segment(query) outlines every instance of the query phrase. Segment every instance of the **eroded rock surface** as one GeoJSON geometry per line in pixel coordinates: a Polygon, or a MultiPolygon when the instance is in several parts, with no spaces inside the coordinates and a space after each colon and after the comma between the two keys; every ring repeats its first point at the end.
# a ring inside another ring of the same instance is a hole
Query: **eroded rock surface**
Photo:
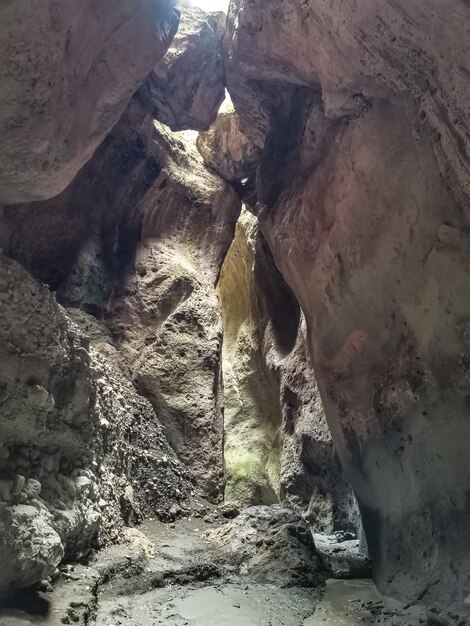
{"type": "Polygon", "coordinates": [[[176,458],[149,403],[137,395],[128,381],[98,352],[89,346],[89,341],[67,317],[45,286],[41,285],[15,262],[2,256],[0,260],[0,279],[2,287],[0,398],[2,419],[0,427],[0,553],[2,562],[11,564],[0,573],[0,593],[30,585],[52,575],[62,558],[81,558],[93,548],[118,539],[124,523],[133,523],[150,510],[168,509],[189,496],[192,489],[190,474],[176,458]]]}
{"type": "Polygon", "coordinates": [[[165,57],[157,63],[140,90],[140,97],[155,117],[174,131],[191,129],[196,130],[206,130],[214,121],[225,96],[225,76],[222,58],[222,41],[225,31],[226,16],[220,12],[208,13],[192,5],[188,1],[179,4],[181,15],[178,31],[165,57]]]}
{"type": "Polygon", "coordinates": [[[111,4],[102,0],[77,3],[69,0],[58,4],[49,0],[35,4],[22,0],[18,2],[3,2],[0,11],[0,144],[1,156],[0,203],[22,202],[50,198],[64,190],[116,123],[139,85],[166,51],[177,28],[178,18],[172,0],[143,0],[121,1],[111,4]]]}
{"type": "Polygon", "coordinates": [[[222,340],[220,308],[214,289],[222,261],[230,244],[239,210],[239,201],[234,191],[218,176],[206,168],[194,146],[155,122],[136,97],[113,131],[70,187],[51,201],[5,208],[5,218],[10,233],[9,252],[55,290],[62,303],[106,318],[113,343],[124,360],[127,375],[140,393],[149,399],[166,428],[171,443],[184,462],[194,468],[202,494],[216,500],[221,497],[224,483],[222,439],[223,435],[220,356],[222,340]]]}
{"type": "Polygon", "coordinates": [[[285,502],[306,514],[310,522],[319,530],[354,529],[360,526],[355,499],[342,474],[340,463],[334,450],[308,353],[305,322],[296,299],[278,271],[263,235],[259,232],[257,219],[245,209],[238,221],[235,238],[224,262],[218,286],[224,325],[223,361],[225,405],[225,457],[227,476],[226,496],[247,504],[285,502]]]}
{"type": "Polygon", "coordinates": [[[136,272],[124,285],[120,295],[115,296],[110,320],[119,348],[129,362],[136,388],[151,401],[166,426],[169,439],[182,460],[194,469],[201,494],[217,501],[222,497],[224,481],[223,448],[223,398],[221,374],[222,329],[220,307],[215,291],[215,285],[223,258],[230,243],[240,204],[233,191],[220,179],[205,168],[193,148],[184,149],[182,144],[172,143],[172,138],[161,128],[160,138],[155,144],[163,172],[143,200],[142,242],[137,249],[135,263],[136,272]]]}
{"type": "Polygon", "coordinates": [[[237,518],[211,533],[208,538],[209,543],[224,551],[241,566],[241,571],[262,582],[276,583],[281,587],[291,586],[308,587],[321,585],[325,579],[325,571],[321,560],[316,551],[314,541],[308,525],[299,515],[278,505],[251,507],[242,512],[237,518]]]}
{"type": "Polygon", "coordinates": [[[261,0],[234,0],[230,5],[225,44],[226,71],[229,90],[237,110],[251,127],[251,137],[263,141],[269,118],[269,110],[276,102],[283,84],[321,89],[327,116],[332,118],[357,114],[367,107],[370,99],[391,97],[409,92],[418,103],[420,115],[428,121],[441,171],[452,186],[461,202],[469,200],[468,168],[469,164],[468,142],[470,119],[467,107],[468,93],[470,7],[466,1],[457,0],[444,4],[437,0],[428,3],[386,2],[378,9],[374,0],[346,5],[338,0],[316,3],[273,1],[268,6],[261,0]]]}
{"type": "Polygon", "coordinates": [[[327,419],[345,471],[359,498],[377,583],[388,593],[415,601],[417,597],[468,613],[465,597],[470,574],[467,557],[469,512],[466,483],[460,478],[470,467],[467,445],[467,340],[469,261],[468,234],[469,126],[469,6],[466,2],[438,3],[354,3],[348,6],[333,0],[321,3],[247,2],[232,2],[226,40],[227,82],[245,133],[265,146],[257,176],[257,212],[279,268],[296,295],[306,316],[311,353],[327,419]]]}

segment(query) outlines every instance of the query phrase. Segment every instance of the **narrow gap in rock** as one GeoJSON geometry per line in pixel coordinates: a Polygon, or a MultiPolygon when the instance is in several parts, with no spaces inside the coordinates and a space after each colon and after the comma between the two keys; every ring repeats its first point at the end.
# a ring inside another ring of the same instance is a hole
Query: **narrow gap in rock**
{"type": "Polygon", "coordinates": [[[470,466],[470,243],[469,2],[292,0],[136,0],[132,2],[41,2],[0,2],[0,626],[77,624],[83,626],[358,626],[362,624],[464,626],[470,622],[470,502],[467,483],[470,466]]]}

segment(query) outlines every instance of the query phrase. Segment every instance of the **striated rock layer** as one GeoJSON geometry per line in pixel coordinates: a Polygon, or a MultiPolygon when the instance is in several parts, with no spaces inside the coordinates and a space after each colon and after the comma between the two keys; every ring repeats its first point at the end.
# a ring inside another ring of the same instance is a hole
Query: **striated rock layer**
{"type": "Polygon", "coordinates": [[[411,600],[418,597],[454,609],[454,615],[468,613],[470,510],[465,476],[470,468],[468,406],[468,344],[470,251],[468,247],[470,53],[469,44],[470,6],[465,2],[363,2],[272,2],[234,0],[231,4],[226,42],[227,80],[244,134],[264,147],[256,179],[257,214],[280,271],[296,295],[306,316],[310,349],[327,418],[341,461],[358,497],[373,563],[375,579],[383,591],[411,600]]]}

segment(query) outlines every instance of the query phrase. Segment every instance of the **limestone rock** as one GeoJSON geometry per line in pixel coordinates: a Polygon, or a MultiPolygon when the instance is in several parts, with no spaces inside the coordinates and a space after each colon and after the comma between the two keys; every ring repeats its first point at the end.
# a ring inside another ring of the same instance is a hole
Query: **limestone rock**
{"type": "Polygon", "coordinates": [[[49,198],[61,192],[90,157],[117,121],[142,81],[166,51],[177,28],[178,18],[171,0],[119,0],[110,4],[105,0],[77,2],[70,0],[58,3],[48,0],[35,3],[21,0],[17,2],[3,2],[0,11],[0,167],[0,203],[13,203],[49,198]]]}
{"type": "Polygon", "coordinates": [[[250,507],[242,512],[236,519],[209,533],[207,541],[230,555],[231,559],[241,567],[239,571],[249,573],[250,577],[263,582],[275,583],[281,587],[299,586],[304,587],[313,587],[323,584],[325,577],[325,570],[316,550],[312,535],[308,526],[299,515],[278,505],[250,507]]]}
{"type": "Polygon", "coordinates": [[[206,130],[215,119],[225,96],[225,78],[222,57],[222,40],[225,30],[225,15],[221,13],[208,13],[187,3],[181,6],[181,17],[178,31],[165,57],[157,63],[139,92],[139,96],[155,117],[174,131],[190,129],[197,130],[206,130]]]}

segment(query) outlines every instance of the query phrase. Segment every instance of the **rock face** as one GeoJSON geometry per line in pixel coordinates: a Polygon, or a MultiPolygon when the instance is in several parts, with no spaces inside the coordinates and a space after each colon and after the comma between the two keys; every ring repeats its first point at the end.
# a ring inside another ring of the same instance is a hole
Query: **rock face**
{"type": "Polygon", "coordinates": [[[225,96],[225,79],[222,58],[222,41],[225,31],[225,15],[221,13],[206,13],[187,2],[180,5],[181,17],[178,31],[165,57],[157,63],[140,90],[140,97],[155,117],[174,131],[191,129],[196,130],[206,130],[214,121],[225,96]]]}
{"type": "Polygon", "coordinates": [[[225,457],[227,476],[226,497],[247,504],[285,502],[306,514],[312,525],[319,530],[354,529],[360,525],[354,497],[341,474],[341,467],[333,447],[308,354],[304,320],[297,301],[277,270],[263,236],[259,231],[256,218],[245,210],[238,223],[234,240],[223,265],[218,287],[224,325],[223,361],[225,404],[225,457]]]}
{"type": "Polygon", "coordinates": [[[469,200],[468,161],[469,114],[466,105],[468,98],[469,28],[469,7],[467,2],[459,0],[444,4],[436,0],[425,3],[392,2],[388,0],[378,9],[374,0],[350,3],[347,7],[339,0],[329,0],[319,3],[276,0],[267,7],[261,0],[233,0],[230,5],[225,44],[226,71],[229,90],[238,112],[251,122],[250,138],[263,138],[269,116],[269,109],[277,104],[284,84],[321,89],[327,117],[347,116],[361,111],[370,99],[391,97],[409,92],[418,103],[420,117],[426,118],[435,141],[434,146],[442,174],[453,186],[460,201],[469,200]]]}
{"type": "Polygon", "coordinates": [[[347,6],[335,0],[320,3],[248,2],[232,1],[226,44],[228,85],[245,133],[265,146],[257,176],[257,212],[280,271],[294,291],[306,315],[311,353],[326,414],[344,469],[358,496],[377,582],[385,592],[409,599],[420,597],[468,613],[464,600],[470,575],[468,554],[470,513],[466,483],[461,478],[470,468],[468,446],[468,410],[467,325],[470,313],[468,227],[469,134],[468,95],[470,6],[466,2],[424,3],[386,2],[378,9],[376,3],[366,1],[347,6]]]}
{"type": "Polygon", "coordinates": [[[62,558],[76,558],[86,555],[91,549],[118,538],[124,522],[131,523],[150,510],[168,509],[189,496],[192,487],[189,473],[176,458],[168,443],[149,403],[138,396],[120,372],[103,356],[89,345],[89,341],[69,319],[50,293],[15,262],[2,256],[0,260],[2,311],[0,326],[0,402],[2,419],[0,425],[0,556],[2,562],[11,564],[0,573],[0,593],[33,584],[52,574],[62,558]]]}
{"type": "Polygon", "coordinates": [[[22,202],[50,198],[63,190],[93,153],[118,120],[139,85],[166,51],[177,28],[178,15],[171,0],[119,0],[112,5],[104,0],[88,0],[79,3],[69,0],[58,3],[49,0],[32,4],[26,0],[3,2],[0,11],[0,158],[0,203],[22,202]]]}
{"type": "Polygon", "coordinates": [[[161,128],[154,145],[162,168],[161,175],[143,199],[141,241],[136,254],[136,272],[124,284],[120,295],[116,294],[109,316],[117,344],[129,363],[136,388],[150,400],[166,426],[169,439],[180,458],[194,470],[201,494],[214,501],[222,498],[224,482],[223,451],[223,398],[221,374],[222,327],[220,308],[215,288],[222,261],[230,244],[239,210],[239,201],[230,187],[204,167],[194,148],[184,149],[181,142],[172,145],[172,137],[161,128]]]}
{"type": "Polygon", "coordinates": [[[209,543],[226,552],[240,568],[241,573],[249,574],[254,580],[276,584],[281,587],[297,586],[304,587],[314,587],[322,584],[325,579],[326,571],[316,549],[308,524],[298,515],[278,505],[250,507],[233,521],[210,533],[208,539],[209,543]]]}
{"type": "Polygon", "coordinates": [[[126,372],[139,392],[149,399],[166,428],[171,444],[183,460],[194,469],[201,493],[214,500],[221,498],[224,482],[222,436],[223,425],[220,359],[222,336],[220,310],[215,288],[222,261],[230,244],[239,210],[239,199],[228,185],[204,166],[195,148],[154,121],[136,97],[113,131],[70,187],[58,197],[45,203],[7,207],[4,214],[10,235],[9,252],[55,290],[64,305],[82,309],[99,317],[105,316],[113,337],[112,342],[125,361],[126,372]]]}
{"type": "Polygon", "coordinates": [[[206,164],[213,169],[227,181],[238,182],[252,175],[258,163],[259,157],[259,150],[241,130],[239,117],[235,110],[220,112],[214,124],[206,131],[199,134],[197,140],[197,147],[206,164]]]}
{"type": "Polygon", "coordinates": [[[244,210],[237,226],[235,238],[224,262],[218,286],[218,291],[221,303],[224,329],[223,360],[225,404],[224,422],[225,438],[224,444],[227,481],[225,495],[227,500],[235,500],[246,505],[271,504],[279,501],[279,485],[282,413],[279,399],[277,375],[266,366],[262,349],[265,319],[260,316],[256,300],[254,280],[255,246],[257,231],[256,219],[244,210]]]}

